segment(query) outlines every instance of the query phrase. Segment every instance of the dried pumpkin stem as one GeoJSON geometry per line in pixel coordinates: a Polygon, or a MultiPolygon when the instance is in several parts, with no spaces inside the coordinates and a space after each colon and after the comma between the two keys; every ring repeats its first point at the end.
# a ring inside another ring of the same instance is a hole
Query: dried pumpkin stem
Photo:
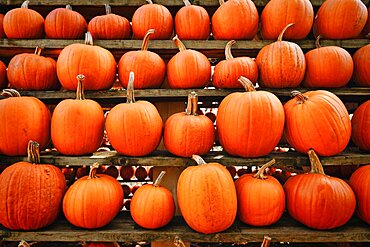
{"type": "Polygon", "coordinates": [[[174,241],[174,245],[177,247],[186,247],[185,243],[184,243],[180,237],[176,236],[175,235],[174,241]]]}
{"type": "Polygon", "coordinates": [[[29,163],[36,164],[40,164],[40,159],[39,144],[37,142],[30,140],[27,147],[28,161],[29,163]]]}
{"type": "Polygon", "coordinates": [[[93,45],[93,40],[92,36],[90,32],[86,32],[85,35],[85,42],[83,42],[87,45],[93,45]]]}
{"type": "Polygon", "coordinates": [[[219,0],[219,4],[221,5],[225,3],[225,1],[223,0],[219,0]]]}
{"type": "Polygon", "coordinates": [[[263,243],[262,241],[261,247],[269,247],[270,245],[271,239],[272,238],[268,236],[264,236],[263,243]]]}
{"type": "Polygon", "coordinates": [[[35,49],[34,55],[35,54],[39,56],[41,55],[42,49],[41,47],[37,46],[35,49]]]}
{"type": "Polygon", "coordinates": [[[3,89],[2,93],[0,94],[4,97],[21,97],[20,93],[17,90],[13,89],[3,89]]]}
{"type": "Polygon", "coordinates": [[[126,103],[135,103],[134,90],[134,72],[131,71],[129,75],[129,80],[127,88],[127,99],[126,103]]]}
{"type": "Polygon", "coordinates": [[[166,171],[161,171],[161,172],[158,176],[153,185],[156,187],[158,187],[160,184],[163,178],[166,173],[166,171]]]}
{"type": "Polygon", "coordinates": [[[30,243],[29,245],[26,241],[23,240],[22,239],[18,245],[18,247],[30,247],[30,243]]]}
{"type": "Polygon", "coordinates": [[[267,179],[267,176],[264,175],[265,169],[271,166],[276,163],[275,159],[272,159],[272,160],[262,166],[259,170],[255,175],[253,175],[254,178],[263,179],[267,179]]]}
{"type": "Polygon", "coordinates": [[[69,3],[67,6],[66,4],[66,9],[71,10],[72,10],[72,7],[69,3]]]}
{"type": "Polygon", "coordinates": [[[255,87],[254,87],[252,82],[247,78],[243,76],[240,76],[238,80],[238,82],[242,84],[242,85],[245,89],[247,92],[251,92],[256,91],[255,87]]]}
{"type": "Polygon", "coordinates": [[[291,23],[287,25],[281,32],[278,37],[277,41],[282,41],[284,33],[285,33],[287,29],[294,25],[294,23],[291,23]]]}
{"type": "Polygon", "coordinates": [[[319,159],[319,158],[313,149],[310,149],[308,152],[308,154],[311,166],[311,170],[310,173],[318,174],[322,174],[325,175],[324,170],[322,164],[319,159]]]}
{"type": "Polygon", "coordinates": [[[78,81],[77,85],[76,96],[76,100],[83,100],[85,99],[84,92],[83,82],[85,78],[85,76],[81,74],[78,74],[80,75],[76,75],[78,76],[76,77],[78,81]]]}
{"type": "Polygon", "coordinates": [[[291,92],[291,96],[294,97],[296,97],[298,100],[298,102],[296,103],[301,104],[308,100],[308,97],[301,93],[300,91],[295,90],[291,92]]]}
{"type": "Polygon", "coordinates": [[[106,13],[106,15],[111,14],[111,8],[109,4],[104,4],[106,13]]]}
{"type": "Polygon", "coordinates": [[[198,115],[197,110],[198,112],[198,95],[197,93],[193,91],[194,92],[191,92],[192,97],[191,100],[192,107],[191,112],[192,115],[196,116],[198,115]]]}
{"type": "Polygon", "coordinates": [[[175,44],[179,49],[181,51],[187,50],[186,49],[186,48],[183,42],[179,39],[177,35],[173,38],[173,40],[175,44]]]}
{"type": "Polygon", "coordinates": [[[191,6],[191,4],[189,0],[183,0],[183,1],[186,7],[187,6],[191,6]]]}
{"type": "Polygon", "coordinates": [[[191,93],[189,94],[188,95],[188,99],[186,111],[186,115],[191,115],[192,113],[192,99],[193,95],[191,93]]]}
{"type": "Polygon", "coordinates": [[[233,59],[234,57],[232,56],[231,49],[232,45],[236,44],[236,41],[235,40],[231,40],[226,44],[225,51],[225,56],[226,60],[233,59]]]}
{"type": "Polygon", "coordinates": [[[320,42],[321,36],[322,35],[318,35],[315,41],[315,44],[316,48],[321,48],[320,42]]]}
{"type": "Polygon", "coordinates": [[[150,35],[154,34],[155,33],[155,29],[149,29],[145,35],[143,39],[143,41],[142,45],[141,50],[145,51],[148,50],[149,39],[150,35]]]}
{"type": "Polygon", "coordinates": [[[198,155],[192,155],[192,159],[195,161],[197,161],[195,162],[199,165],[207,164],[206,163],[202,157],[198,155]]]}
{"type": "Polygon", "coordinates": [[[97,174],[97,170],[99,167],[99,163],[96,162],[91,166],[89,174],[88,179],[93,179],[97,178],[96,172],[97,174]]]}
{"type": "Polygon", "coordinates": [[[24,1],[21,6],[21,8],[25,8],[28,9],[28,6],[30,1],[24,1]]]}
{"type": "Polygon", "coordinates": [[[149,4],[153,4],[153,1],[151,0],[147,0],[145,1],[149,4]]]}

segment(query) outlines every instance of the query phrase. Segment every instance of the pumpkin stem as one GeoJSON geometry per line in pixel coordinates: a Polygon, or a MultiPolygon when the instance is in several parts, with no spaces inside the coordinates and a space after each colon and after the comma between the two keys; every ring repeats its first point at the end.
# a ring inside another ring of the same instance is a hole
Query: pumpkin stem
{"type": "Polygon", "coordinates": [[[176,236],[175,235],[174,241],[174,245],[177,247],[186,247],[186,246],[180,237],[176,236]]]}
{"type": "Polygon", "coordinates": [[[76,100],[83,100],[85,99],[84,92],[83,82],[85,78],[85,76],[81,74],[78,74],[80,75],[76,75],[78,76],[76,77],[78,81],[76,95],[76,100]]]}
{"type": "Polygon", "coordinates": [[[266,178],[268,177],[263,174],[266,168],[270,167],[271,166],[276,163],[275,159],[272,159],[272,160],[262,166],[255,175],[253,175],[254,178],[261,179],[268,179],[266,178]]]}
{"type": "Polygon", "coordinates": [[[109,4],[104,4],[106,13],[106,15],[111,14],[111,8],[109,4]]]}
{"type": "Polygon", "coordinates": [[[145,51],[148,50],[149,39],[150,35],[155,33],[155,29],[149,29],[145,35],[143,39],[143,43],[142,44],[141,50],[145,51]]]}
{"type": "Polygon", "coordinates": [[[199,165],[207,164],[201,156],[197,155],[192,155],[192,159],[199,165]]]}
{"type": "Polygon", "coordinates": [[[21,97],[20,93],[17,90],[13,89],[3,89],[2,93],[0,94],[4,97],[21,97]]]}
{"type": "Polygon", "coordinates": [[[93,179],[98,178],[96,174],[97,172],[98,167],[99,169],[99,163],[95,162],[90,168],[90,170],[89,174],[88,179],[93,179]]]}
{"type": "Polygon", "coordinates": [[[72,10],[72,8],[70,4],[68,4],[67,6],[66,4],[66,9],[71,10],[72,10]]]}
{"type": "Polygon", "coordinates": [[[90,32],[86,32],[85,35],[85,44],[88,45],[93,45],[93,40],[92,36],[90,32]]]}
{"type": "Polygon", "coordinates": [[[192,97],[191,100],[192,107],[191,112],[192,115],[197,116],[198,114],[197,115],[198,105],[198,95],[197,93],[193,91],[194,92],[191,92],[192,97]]]}
{"type": "Polygon", "coordinates": [[[153,1],[151,0],[147,0],[145,1],[149,4],[153,4],[153,1]]]}
{"type": "Polygon", "coordinates": [[[245,89],[247,92],[251,92],[256,91],[256,90],[252,82],[247,78],[243,76],[240,76],[238,80],[238,82],[242,84],[242,85],[245,89]]]}
{"type": "Polygon", "coordinates": [[[324,170],[322,164],[319,159],[317,155],[313,149],[310,149],[308,152],[309,160],[310,158],[311,169],[310,173],[318,174],[322,174],[325,175],[324,170]]]}
{"type": "Polygon", "coordinates": [[[35,50],[34,54],[36,54],[36,55],[40,56],[43,48],[42,48],[38,46],[35,48],[35,50]]]}
{"type": "Polygon", "coordinates": [[[18,247],[30,247],[30,243],[29,245],[26,241],[23,240],[22,239],[18,245],[18,247]]]}
{"type": "Polygon", "coordinates": [[[271,239],[272,238],[268,236],[264,236],[263,243],[262,241],[261,247],[269,247],[270,245],[271,239]]]}
{"type": "Polygon", "coordinates": [[[173,38],[173,40],[175,44],[179,49],[181,51],[187,50],[186,49],[186,48],[182,41],[179,39],[177,35],[173,38]]]}
{"type": "Polygon", "coordinates": [[[126,103],[135,103],[134,90],[134,72],[131,71],[129,75],[129,80],[127,88],[127,99],[126,103]]]}
{"type": "Polygon", "coordinates": [[[318,35],[315,41],[315,44],[316,48],[321,48],[320,42],[321,36],[322,35],[318,35]]]}
{"type": "Polygon", "coordinates": [[[302,94],[300,91],[295,90],[291,92],[291,96],[293,97],[297,97],[298,98],[298,102],[296,103],[300,104],[304,103],[307,99],[308,101],[308,97],[302,94]]]}
{"type": "Polygon", "coordinates": [[[294,23],[291,23],[287,25],[281,32],[278,37],[277,41],[282,41],[283,37],[284,34],[287,29],[294,25],[294,23]]]}
{"type": "Polygon", "coordinates": [[[153,185],[156,187],[158,187],[160,184],[163,178],[166,173],[166,171],[161,171],[161,172],[158,176],[153,185]]]}
{"type": "Polygon", "coordinates": [[[234,40],[230,40],[226,45],[225,50],[225,54],[226,60],[233,59],[234,57],[232,56],[231,49],[232,45],[236,44],[236,41],[234,40]]]}
{"type": "Polygon", "coordinates": [[[221,5],[225,3],[225,1],[223,0],[219,0],[219,4],[221,5]]]}
{"type": "Polygon", "coordinates": [[[28,9],[28,6],[30,1],[24,1],[21,6],[21,8],[25,8],[28,9]]]}
{"type": "Polygon", "coordinates": [[[186,7],[187,6],[191,6],[191,4],[189,0],[183,0],[183,1],[186,7]]]}
{"type": "Polygon", "coordinates": [[[39,147],[39,143],[38,143],[34,141],[30,140],[27,147],[28,161],[29,163],[34,164],[40,164],[40,156],[39,147]]]}
{"type": "Polygon", "coordinates": [[[192,99],[193,95],[191,93],[189,94],[188,95],[188,101],[186,111],[186,115],[191,115],[192,113],[192,99]]]}

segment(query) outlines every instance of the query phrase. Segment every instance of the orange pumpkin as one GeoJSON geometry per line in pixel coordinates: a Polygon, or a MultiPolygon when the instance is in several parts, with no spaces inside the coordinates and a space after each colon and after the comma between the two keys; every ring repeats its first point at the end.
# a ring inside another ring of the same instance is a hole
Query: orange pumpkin
{"type": "Polygon", "coordinates": [[[173,39],[176,45],[180,51],[174,56],[170,60],[167,65],[167,74],[168,84],[170,88],[180,89],[193,88],[201,88],[205,87],[208,83],[211,77],[211,65],[209,61],[206,56],[199,52],[194,50],[188,49],[187,50],[185,46],[176,35],[173,39]]]}
{"type": "Polygon", "coordinates": [[[356,51],[356,52],[353,56],[354,68],[353,79],[358,86],[370,87],[370,58],[369,60],[370,54],[370,44],[369,44],[365,46],[356,51]]]}
{"type": "Polygon", "coordinates": [[[316,87],[335,88],[344,87],[350,80],[352,76],[354,67],[352,58],[350,54],[344,49],[337,46],[333,46],[321,47],[319,43],[320,36],[318,36],[315,43],[317,48],[310,51],[305,54],[306,64],[306,70],[305,77],[303,82],[303,86],[308,87],[316,87]]]}
{"type": "Polygon", "coordinates": [[[307,174],[299,174],[288,179],[284,186],[286,197],[287,209],[291,217],[309,227],[320,230],[332,229],[344,225],[353,215],[356,205],[355,195],[350,186],[345,181],[338,178],[325,175],[321,162],[313,150],[308,150],[311,166],[311,172],[307,174]]]}
{"type": "Polygon", "coordinates": [[[225,166],[217,163],[206,163],[199,155],[193,155],[193,159],[197,162],[198,166],[189,166],[180,174],[177,185],[177,197],[178,205],[187,224],[194,230],[201,233],[210,234],[224,231],[232,225],[235,219],[237,212],[237,197],[234,182],[225,166]]]}
{"type": "Polygon", "coordinates": [[[149,29],[155,29],[156,33],[150,38],[155,39],[168,39],[171,37],[173,30],[173,19],[171,14],[168,9],[164,6],[159,4],[153,4],[153,0],[146,0],[147,4],[140,7],[134,12],[132,19],[132,27],[133,33],[135,38],[139,39],[143,39],[145,37],[146,33],[149,29]]]}
{"type": "Polygon", "coordinates": [[[150,29],[146,34],[143,40],[142,46],[141,50],[137,51],[130,51],[124,54],[121,58],[118,64],[118,73],[120,81],[124,88],[127,88],[127,83],[129,75],[132,70],[136,76],[135,81],[135,89],[155,88],[159,88],[161,85],[164,79],[166,71],[166,65],[162,58],[157,54],[148,50],[149,37],[155,33],[155,29],[150,29]]]}
{"type": "Polygon", "coordinates": [[[351,121],[352,125],[352,141],[361,149],[366,151],[370,151],[370,100],[369,100],[359,106],[354,113],[351,121]]]}
{"type": "Polygon", "coordinates": [[[88,30],[91,34],[94,39],[100,39],[117,40],[126,39],[130,38],[131,30],[130,22],[124,17],[111,13],[111,8],[109,4],[105,4],[106,15],[97,16],[90,20],[88,26],[88,30]]]}
{"type": "Polygon", "coordinates": [[[370,165],[366,165],[366,166],[361,167],[354,172],[351,177],[349,181],[349,183],[355,194],[357,202],[357,211],[356,209],[357,216],[367,223],[370,224],[370,165]]]}
{"type": "Polygon", "coordinates": [[[0,62],[0,89],[8,87],[7,86],[6,76],[7,72],[6,69],[7,69],[6,65],[1,61],[0,62]]]}
{"type": "Polygon", "coordinates": [[[257,9],[254,3],[250,0],[230,0],[225,3],[224,0],[219,0],[220,6],[216,11],[212,17],[212,32],[215,39],[222,40],[230,40],[253,39],[257,33],[258,29],[258,22],[259,18],[257,9]]]}
{"type": "Polygon", "coordinates": [[[87,25],[86,21],[82,15],[75,11],[73,11],[71,5],[66,5],[66,8],[59,8],[55,9],[48,14],[45,19],[45,32],[47,37],[53,39],[77,39],[82,38],[87,29],[87,25]]]}
{"type": "Polygon", "coordinates": [[[0,153],[9,156],[18,156],[27,154],[27,147],[29,140],[34,140],[40,143],[40,149],[43,150],[49,142],[50,138],[50,113],[46,105],[36,98],[34,97],[20,97],[20,94],[16,90],[10,89],[4,89],[2,95],[9,98],[4,99],[0,101],[0,153]]]}
{"type": "Polygon", "coordinates": [[[205,40],[209,38],[210,32],[210,18],[207,12],[203,7],[199,6],[191,5],[190,0],[183,0],[185,6],[180,9],[176,14],[175,19],[175,29],[176,33],[180,39],[189,40],[205,40]]]}
{"type": "Polygon", "coordinates": [[[214,134],[215,130],[212,121],[206,116],[197,114],[198,104],[198,98],[197,93],[193,92],[188,95],[188,105],[185,113],[183,112],[174,114],[167,119],[164,128],[164,134],[163,138],[166,149],[172,154],[183,157],[190,157],[194,154],[203,155],[210,151],[214,142],[214,134]]]}
{"type": "Polygon", "coordinates": [[[216,124],[220,143],[226,152],[232,155],[244,157],[256,157],[266,155],[271,152],[275,148],[282,136],[284,125],[284,112],[282,104],[276,96],[269,92],[265,91],[256,91],[250,81],[246,78],[240,77],[239,81],[245,88],[247,92],[241,93],[233,93],[224,98],[219,106],[218,111],[216,124]]]}
{"type": "Polygon", "coordinates": [[[293,98],[284,105],[285,115],[285,136],[288,142],[299,152],[305,153],[312,148],[321,156],[330,156],[335,155],[343,151],[349,142],[351,134],[351,122],[346,108],[340,99],[333,93],[324,90],[310,91],[302,94],[298,91],[292,91],[293,98]]]}
{"type": "Polygon", "coordinates": [[[154,105],[147,101],[139,101],[135,102],[134,95],[134,73],[130,73],[130,76],[127,91],[127,102],[125,103],[119,104],[112,108],[107,117],[106,122],[106,131],[111,144],[115,150],[121,154],[131,156],[144,156],[154,151],[160,143],[163,123],[161,118],[157,110],[154,105]]]}
{"type": "Polygon", "coordinates": [[[82,177],[70,186],[63,199],[63,211],[65,216],[70,223],[76,226],[89,229],[99,228],[109,224],[118,213],[123,205],[123,199],[124,199],[122,187],[118,181],[110,176],[103,174],[95,174],[99,166],[96,162],[90,169],[89,176],[82,177]]]}
{"type": "Polygon", "coordinates": [[[305,39],[311,30],[313,24],[314,18],[314,11],[311,2],[308,0],[272,0],[267,3],[262,12],[261,17],[261,34],[264,39],[273,40],[277,39],[281,30],[285,27],[290,23],[295,23],[295,25],[291,28],[285,32],[285,38],[289,40],[296,40],[305,39]]]}
{"type": "Polygon", "coordinates": [[[256,84],[258,77],[258,68],[254,58],[242,57],[234,58],[231,53],[231,46],[236,43],[233,39],[226,44],[225,53],[226,60],[220,62],[215,66],[212,80],[212,84],[217,88],[242,88],[242,85],[238,81],[239,77],[243,76],[247,78],[254,84],[256,84]]]}
{"type": "MultiPolygon", "coordinates": [[[[362,31],[363,34],[365,35],[369,35],[370,33],[370,8],[369,6],[367,10],[368,12],[368,16],[366,24],[363,30],[362,31]]],[[[1,34],[1,30],[0,32],[1,34]]]]}
{"type": "Polygon", "coordinates": [[[4,15],[2,14],[0,14],[0,38],[4,38],[6,37],[5,34],[3,26],[4,15]]]}
{"type": "Polygon", "coordinates": [[[40,164],[39,146],[37,142],[30,141],[26,147],[26,152],[28,152],[29,162],[22,161],[14,164],[5,169],[0,176],[0,223],[7,228],[13,230],[34,230],[42,228],[51,224],[55,221],[59,213],[63,196],[66,188],[66,181],[60,169],[52,165],[46,164],[40,164]]]}
{"type": "Polygon", "coordinates": [[[171,192],[166,188],[159,185],[161,181],[166,172],[162,171],[156,180],[153,185],[149,184],[146,184],[140,187],[135,193],[132,198],[130,206],[130,212],[132,217],[135,222],[142,227],[149,229],[156,229],[162,227],[166,225],[171,221],[174,216],[175,212],[175,204],[173,196],[171,192]]]}
{"type": "Polygon", "coordinates": [[[102,90],[111,88],[115,80],[116,70],[116,63],[114,58],[110,51],[98,46],[93,46],[93,42],[91,34],[87,31],[85,39],[85,44],[75,44],[69,45],[62,50],[57,61],[57,75],[63,87],[69,90],[77,90],[77,83],[75,79],[79,74],[85,75],[85,79],[84,86],[85,90],[102,90]]]}
{"type": "Polygon", "coordinates": [[[90,242],[91,243],[84,244],[83,247],[119,247],[119,244],[116,242],[90,242]]]}
{"type": "Polygon", "coordinates": [[[304,54],[300,47],[294,43],[286,41],[281,41],[286,30],[294,24],[292,22],[282,30],[277,41],[262,48],[258,54],[256,60],[259,71],[259,83],[262,87],[277,88],[297,87],[302,81],[305,74],[306,64],[304,54]]]}
{"type": "Polygon", "coordinates": [[[101,107],[98,103],[92,100],[86,100],[84,94],[83,85],[84,75],[77,75],[78,85],[76,95],[76,99],[66,99],[59,103],[54,110],[51,121],[51,134],[52,142],[59,152],[65,155],[84,155],[95,152],[100,146],[103,140],[104,128],[104,122],[105,122],[103,109],[101,107]]]}
{"type": "Polygon", "coordinates": [[[14,56],[9,63],[8,67],[7,76],[11,87],[12,87],[18,90],[49,90],[53,89],[59,85],[56,72],[56,62],[53,58],[45,57],[41,56],[42,48],[36,47],[34,54],[24,53],[14,56]]]}
{"type": "Polygon", "coordinates": [[[360,0],[326,0],[321,6],[318,11],[314,23],[313,28],[313,32],[315,36],[321,35],[323,37],[329,39],[348,39],[355,38],[360,34],[364,27],[366,23],[368,16],[367,9],[364,3],[360,0]]]}
{"type": "Polygon", "coordinates": [[[275,163],[275,158],[261,167],[259,171],[255,174],[245,174],[238,179],[235,183],[238,200],[238,216],[241,221],[247,224],[255,226],[267,226],[276,223],[281,217],[285,208],[285,194],[282,186],[277,179],[269,175],[263,175],[265,169],[269,167],[275,163]]]}
{"type": "Polygon", "coordinates": [[[122,166],[120,170],[120,175],[124,182],[125,181],[130,181],[131,179],[134,175],[135,171],[133,167],[131,166],[122,166]]]}

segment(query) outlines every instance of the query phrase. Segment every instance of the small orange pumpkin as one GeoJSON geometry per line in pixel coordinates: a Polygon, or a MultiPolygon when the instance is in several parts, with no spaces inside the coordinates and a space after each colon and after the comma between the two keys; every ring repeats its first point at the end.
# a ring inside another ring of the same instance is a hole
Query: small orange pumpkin
{"type": "Polygon", "coordinates": [[[6,78],[7,73],[6,69],[7,69],[6,65],[1,61],[0,62],[0,89],[5,88],[7,87],[7,83],[6,78]]]}
{"type": "Polygon", "coordinates": [[[369,87],[370,87],[370,61],[369,56],[370,58],[370,44],[369,44],[365,46],[356,51],[354,55],[353,54],[354,70],[353,79],[358,86],[369,87]]]}
{"type": "Polygon", "coordinates": [[[359,106],[354,113],[352,119],[351,118],[352,128],[352,141],[361,149],[366,151],[370,151],[370,100],[369,100],[359,106]]]}
{"type": "Polygon", "coordinates": [[[370,165],[365,165],[356,170],[352,175],[349,181],[349,183],[354,192],[356,196],[357,204],[357,208],[356,212],[359,218],[360,218],[367,223],[370,224],[370,165]]]}
{"type": "Polygon", "coordinates": [[[0,38],[4,38],[6,37],[3,26],[4,15],[2,14],[0,14],[0,38]]]}

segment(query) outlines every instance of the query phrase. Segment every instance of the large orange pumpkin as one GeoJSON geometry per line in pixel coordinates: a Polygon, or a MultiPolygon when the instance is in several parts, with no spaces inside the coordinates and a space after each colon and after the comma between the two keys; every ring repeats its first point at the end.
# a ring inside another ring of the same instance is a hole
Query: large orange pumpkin
{"type": "Polygon", "coordinates": [[[89,242],[91,243],[87,243],[82,246],[84,247],[119,247],[119,244],[116,242],[89,242]]]}
{"type": "Polygon", "coordinates": [[[238,179],[235,183],[238,200],[238,216],[241,221],[247,224],[255,226],[265,226],[273,224],[281,218],[285,208],[285,195],[284,190],[279,181],[272,176],[268,175],[267,176],[263,175],[265,169],[269,167],[275,163],[275,158],[261,167],[259,171],[255,174],[245,174],[238,179]]]}
{"type": "Polygon", "coordinates": [[[173,30],[173,19],[171,14],[168,9],[164,6],[159,4],[153,4],[153,0],[146,0],[147,4],[140,7],[134,12],[132,19],[132,27],[133,33],[135,38],[140,39],[144,39],[146,32],[150,29],[155,29],[156,33],[150,38],[155,39],[168,39],[171,37],[173,30]]]}
{"type": "Polygon", "coordinates": [[[293,40],[305,39],[311,30],[313,24],[314,18],[314,11],[311,2],[308,0],[272,0],[267,3],[262,12],[261,19],[261,34],[264,39],[275,40],[277,39],[281,30],[285,27],[290,23],[295,23],[295,25],[286,31],[284,35],[286,39],[293,40]]]}
{"type": "Polygon", "coordinates": [[[321,156],[330,156],[335,155],[343,151],[346,147],[350,139],[351,133],[351,124],[348,112],[341,100],[334,94],[328,91],[321,90],[310,91],[303,94],[297,91],[292,92],[293,98],[284,105],[285,115],[285,136],[290,145],[300,152],[305,153],[312,148],[321,156]]]}
{"type": "Polygon", "coordinates": [[[168,151],[175,155],[183,157],[190,157],[194,154],[201,155],[206,154],[212,148],[214,141],[214,134],[215,130],[212,121],[204,115],[197,115],[198,105],[198,98],[197,93],[193,92],[188,95],[188,103],[186,112],[176,113],[169,117],[165,123],[163,140],[165,146],[168,151]]]}
{"type": "Polygon", "coordinates": [[[216,121],[219,140],[225,151],[232,155],[244,157],[256,157],[266,155],[275,148],[282,136],[284,127],[284,112],[282,104],[276,96],[269,92],[265,91],[256,91],[251,82],[246,78],[242,77],[238,80],[245,88],[247,92],[241,93],[232,93],[223,99],[219,107],[216,121]]]}
{"type": "Polygon", "coordinates": [[[370,100],[369,100],[359,106],[354,113],[354,114],[351,121],[352,125],[352,141],[359,147],[363,150],[370,151],[370,100]]]}
{"type": "Polygon", "coordinates": [[[230,40],[253,39],[257,33],[258,29],[258,20],[259,18],[257,9],[254,3],[250,0],[230,0],[225,3],[224,0],[219,0],[221,6],[218,8],[212,17],[212,32],[215,39],[222,40],[230,40]]]}
{"type": "Polygon", "coordinates": [[[88,30],[91,34],[94,39],[109,39],[115,40],[128,39],[131,33],[131,29],[130,22],[124,17],[111,13],[111,8],[109,4],[105,4],[106,15],[97,16],[90,20],[88,26],[88,30]]]}
{"type": "Polygon", "coordinates": [[[13,57],[9,63],[8,67],[7,76],[11,87],[20,90],[50,90],[58,86],[58,81],[56,71],[56,62],[53,58],[45,57],[41,56],[42,49],[40,47],[36,47],[34,54],[26,53],[19,54],[13,57]]]}
{"type": "Polygon", "coordinates": [[[370,5],[367,10],[368,12],[368,16],[366,24],[363,30],[362,31],[363,34],[366,35],[370,35],[370,5]]]}
{"type": "Polygon", "coordinates": [[[40,149],[43,150],[50,141],[50,112],[46,105],[36,98],[34,97],[20,97],[20,95],[17,91],[10,89],[4,89],[2,95],[8,98],[0,100],[0,153],[6,155],[12,156],[27,155],[27,147],[29,140],[34,140],[40,143],[40,149]]]}
{"type": "Polygon", "coordinates": [[[3,171],[0,176],[0,223],[7,228],[13,230],[36,230],[52,224],[58,216],[61,206],[62,199],[66,188],[66,181],[60,169],[52,165],[46,164],[40,164],[39,146],[37,142],[29,141],[26,151],[28,153],[29,161],[16,163],[10,166],[3,171]]]}
{"type": "Polygon", "coordinates": [[[4,38],[6,37],[5,34],[3,26],[4,15],[2,14],[0,14],[0,38],[4,38]]]}
{"type": "Polygon", "coordinates": [[[354,67],[352,58],[350,54],[344,49],[337,46],[333,46],[321,47],[319,43],[320,36],[318,36],[315,43],[317,48],[309,51],[305,54],[306,64],[306,70],[305,77],[303,82],[303,86],[308,87],[315,87],[336,88],[345,86],[350,80],[352,76],[354,67]]]}
{"type": "Polygon", "coordinates": [[[306,174],[299,174],[288,179],[284,186],[286,197],[287,209],[289,213],[294,219],[311,228],[322,230],[335,228],[344,225],[353,215],[356,205],[355,195],[350,186],[345,181],[338,178],[325,175],[321,162],[313,150],[308,150],[311,166],[311,172],[306,174]]]}
{"type": "Polygon", "coordinates": [[[175,19],[175,29],[176,33],[180,39],[189,40],[204,40],[209,38],[210,32],[210,18],[207,12],[203,7],[199,6],[191,5],[190,0],[182,0],[186,6],[182,7],[176,14],[175,19]]]}
{"type": "Polygon", "coordinates": [[[155,29],[150,29],[146,34],[146,36],[144,37],[141,50],[137,51],[130,51],[124,54],[121,58],[118,64],[118,73],[120,81],[124,88],[127,88],[127,84],[129,77],[130,71],[134,72],[135,76],[135,89],[155,88],[159,88],[161,85],[164,79],[166,71],[166,65],[162,58],[157,54],[148,50],[149,37],[155,33],[155,29]]]}
{"type": "Polygon", "coordinates": [[[370,54],[370,44],[369,44],[365,46],[356,51],[357,52],[353,55],[354,69],[353,79],[358,86],[370,87],[370,58],[369,60],[370,54]]]}
{"type": "Polygon", "coordinates": [[[9,39],[30,39],[43,38],[44,34],[44,18],[37,12],[28,8],[29,1],[25,1],[20,8],[13,9],[7,12],[4,17],[3,24],[4,31],[6,35],[9,39]]]}
{"type": "Polygon", "coordinates": [[[226,44],[225,50],[225,54],[226,60],[220,62],[215,66],[212,80],[212,84],[217,88],[242,88],[242,85],[238,81],[239,77],[243,76],[247,78],[254,84],[256,84],[258,77],[258,69],[257,64],[253,58],[247,57],[243,57],[233,58],[231,51],[231,46],[236,43],[233,39],[226,44]]]}
{"type": "Polygon", "coordinates": [[[6,88],[7,84],[6,77],[7,72],[6,70],[7,68],[5,64],[1,61],[0,62],[0,89],[5,88],[6,88]]]}
{"type": "Polygon", "coordinates": [[[69,90],[77,90],[77,83],[75,79],[79,74],[85,75],[85,79],[84,86],[85,90],[102,90],[111,88],[115,80],[116,70],[116,63],[114,58],[110,51],[98,46],[93,46],[93,42],[91,34],[87,31],[85,39],[85,44],[73,44],[66,47],[61,51],[57,61],[57,75],[63,87],[69,90]]]}
{"type": "Polygon", "coordinates": [[[351,177],[349,181],[349,183],[355,194],[357,202],[357,208],[356,212],[359,218],[360,218],[366,222],[366,223],[370,224],[370,165],[366,165],[366,166],[361,167],[354,172],[351,177]]]}
{"type": "Polygon", "coordinates": [[[139,101],[135,102],[134,93],[134,73],[130,73],[130,76],[127,91],[127,102],[125,103],[119,104],[112,108],[107,117],[106,122],[106,131],[111,144],[116,151],[124,155],[133,156],[143,156],[147,155],[155,150],[159,144],[161,139],[163,123],[158,111],[153,104],[147,101],[139,101]]]}
{"type": "Polygon", "coordinates": [[[305,73],[306,65],[304,53],[298,45],[294,43],[286,41],[281,41],[286,30],[294,24],[292,22],[282,30],[277,41],[262,48],[258,54],[256,60],[259,71],[259,83],[262,87],[277,88],[297,87],[303,80],[305,73]]]}
{"type": "Polygon", "coordinates": [[[175,204],[173,196],[171,192],[166,188],[159,185],[163,177],[166,172],[162,171],[156,180],[153,185],[149,184],[146,184],[137,189],[135,193],[132,198],[130,206],[130,212],[132,217],[135,222],[142,227],[150,229],[156,229],[162,227],[166,225],[171,221],[174,216],[175,212],[175,204]]]}
{"type": "Polygon", "coordinates": [[[168,85],[172,88],[180,89],[193,88],[201,88],[205,87],[208,83],[211,77],[211,65],[209,61],[206,56],[199,52],[194,50],[188,49],[187,50],[185,46],[176,35],[173,39],[176,45],[180,51],[174,56],[170,60],[167,65],[167,73],[168,85]]]}
{"type": "Polygon", "coordinates": [[[55,9],[48,14],[45,19],[45,32],[47,37],[53,39],[77,39],[82,38],[87,29],[87,25],[86,21],[82,15],[75,11],[73,11],[71,5],[66,5],[66,8],[59,8],[55,9]]]}
{"type": "Polygon", "coordinates": [[[364,27],[366,23],[368,16],[367,9],[364,3],[360,0],[326,0],[321,6],[318,11],[314,21],[313,30],[314,35],[316,36],[320,35],[325,38],[330,39],[348,39],[355,38],[360,34],[364,27]]]}
{"type": "Polygon", "coordinates": [[[188,167],[180,174],[177,185],[177,195],[178,205],[187,224],[194,230],[201,233],[209,234],[224,231],[232,225],[235,219],[237,212],[237,197],[234,182],[225,166],[217,163],[206,163],[199,155],[193,155],[193,159],[197,162],[198,166],[192,166],[188,167]]]}
{"type": "Polygon", "coordinates": [[[102,174],[96,174],[99,165],[95,163],[90,170],[89,176],[82,177],[70,186],[63,199],[63,211],[65,216],[70,223],[76,226],[89,229],[99,228],[109,224],[118,213],[122,207],[124,197],[122,188],[119,182],[115,179],[108,175],[102,174]]]}
{"type": "Polygon", "coordinates": [[[104,125],[105,119],[103,110],[99,104],[92,100],[86,100],[84,94],[83,85],[84,75],[77,75],[78,85],[75,100],[69,99],[64,100],[58,104],[54,110],[51,121],[51,134],[52,142],[59,152],[65,155],[83,155],[95,152],[100,146],[102,142],[104,133],[104,125]]]}

